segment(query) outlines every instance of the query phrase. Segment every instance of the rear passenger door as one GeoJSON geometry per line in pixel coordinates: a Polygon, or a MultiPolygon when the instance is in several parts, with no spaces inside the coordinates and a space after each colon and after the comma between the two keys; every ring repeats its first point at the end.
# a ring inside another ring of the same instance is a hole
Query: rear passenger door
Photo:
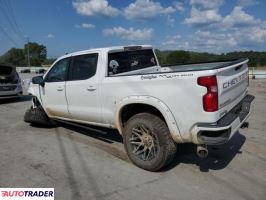
{"type": "Polygon", "coordinates": [[[66,84],[66,96],[68,104],[68,109],[72,119],[77,120],[92,122],[96,122],[101,123],[101,112],[99,100],[99,91],[98,82],[99,82],[97,74],[98,57],[98,53],[91,53],[93,54],[88,54],[73,56],[71,64],[68,73],[68,78],[66,84]]]}

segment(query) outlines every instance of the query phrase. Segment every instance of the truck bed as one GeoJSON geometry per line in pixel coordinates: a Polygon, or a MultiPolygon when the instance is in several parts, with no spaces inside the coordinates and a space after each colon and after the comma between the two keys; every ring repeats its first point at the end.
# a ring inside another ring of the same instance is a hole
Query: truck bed
{"type": "Polygon", "coordinates": [[[231,61],[215,62],[201,63],[192,64],[176,65],[166,66],[162,66],[162,72],[179,72],[194,71],[209,70],[218,69],[229,66],[234,65],[238,63],[241,63],[247,60],[246,58],[244,58],[240,59],[231,61]]]}
{"type": "Polygon", "coordinates": [[[111,75],[108,76],[118,76],[137,75],[151,74],[158,73],[162,73],[181,72],[198,71],[209,70],[218,69],[231,66],[233,65],[237,65],[239,62],[239,65],[241,65],[247,62],[249,60],[245,58],[240,58],[242,59],[239,59],[231,61],[213,62],[201,63],[190,64],[174,65],[155,66],[147,68],[136,70],[131,71],[117,74],[111,75]]]}

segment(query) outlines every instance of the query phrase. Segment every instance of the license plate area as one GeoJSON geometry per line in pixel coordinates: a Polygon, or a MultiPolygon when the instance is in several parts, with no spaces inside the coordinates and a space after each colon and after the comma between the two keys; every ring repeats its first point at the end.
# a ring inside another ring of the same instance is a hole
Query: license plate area
{"type": "Polygon", "coordinates": [[[239,118],[241,123],[243,121],[248,114],[250,110],[250,107],[252,100],[253,102],[254,96],[250,95],[246,95],[243,100],[238,104],[229,112],[217,122],[217,125],[220,126],[227,126],[231,124],[238,116],[239,118]]]}

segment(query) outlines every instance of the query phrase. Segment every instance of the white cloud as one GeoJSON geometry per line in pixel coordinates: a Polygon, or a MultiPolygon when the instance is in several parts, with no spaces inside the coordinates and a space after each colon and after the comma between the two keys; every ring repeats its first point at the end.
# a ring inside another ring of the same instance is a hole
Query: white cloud
{"type": "Polygon", "coordinates": [[[190,34],[179,40],[174,40],[173,38],[169,38],[162,43],[162,47],[165,49],[183,49],[199,51],[216,52],[216,53],[240,50],[245,50],[258,49],[265,50],[266,42],[266,22],[246,12],[244,8],[257,3],[253,0],[239,0],[233,9],[228,15],[222,16],[219,12],[219,8],[223,5],[224,1],[213,0],[215,1],[199,0],[190,0],[191,9],[189,17],[184,20],[184,24],[196,27],[197,29],[195,33],[190,34]]]}
{"type": "Polygon", "coordinates": [[[254,17],[254,16],[247,14],[244,10],[243,12],[243,8],[239,6],[235,6],[237,7],[234,7],[233,11],[223,19],[223,24],[227,27],[233,27],[257,25],[262,22],[260,21],[262,20],[256,19],[254,17]]]}
{"type": "Polygon", "coordinates": [[[56,37],[51,33],[50,32],[47,36],[47,38],[52,39],[56,37]]]}
{"type": "Polygon", "coordinates": [[[89,29],[95,28],[95,25],[93,24],[82,23],[81,26],[82,28],[89,29]]]}
{"type": "Polygon", "coordinates": [[[115,16],[119,14],[119,10],[118,9],[113,7],[110,5],[109,4],[107,0],[85,0],[79,1],[75,0],[77,1],[72,2],[73,7],[76,9],[77,13],[82,15],[89,16],[99,15],[110,16],[115,16]]]}
{"type": "Polygon", "coordinates": [[[167,47],[169,48],[167,49],[171,49],[178,46],[181,42],[180,41],[181,37],[178,33],[177,35],[170,37],[168,36],[164,42],[162,42],[162,46],[167,47]]]}
{"type": "Polygon", "coordinates": [[[266,28],[255,27],[254,29],[253,27],[252,33],[250,30],[249,34],[250,33],[248,36],[250,39],[251,40],[252,40],[258,43],[262,43],[266,44],[266,28]]]}
{"type": "Polygon", "coordinates": [[[242,47],[247,49],[253,47],[266,45],[266,21],[262,21],[262,20],[254,17],[254,16],[247,13],[243,10],[243,7],[239,6],[235,6],[231,13],[224,17],[224,18],[221,24],[217,24],[214,34],[216,34],[216,32],[223,33],[231,33],[231,37],[237,42],[238,47],[242,47]]]}
{"type": "Polygon", "coordinates": [[[218,13],[218,9],[202,10],[200,10],[194,7],[192,7],[191,10],[190,17],[185,19],[184,22],[186,24],[188,24],[194,26],[198,26],[209,25],[215,23],[220,22],[222,19],[221,15],[218,13]]]}
{"type": "Polygon", "coordinates": [[[214,9],[220,7],[222,4],[223,6],[224,0],[210,0],[212,1],[208,0],[190,0],[190,5],[193,7],[195,7],[201,10],[206,9],[214,9]]]}
{"type": "Polygon", "coordinates": [[[202,46],[205,43],[207,47],[207,48],[220,49],[218,48],[222,49],[226,47],[234,47],[237,45],[237,41],[236,40],[231,33],[215,33],[208,31],[197,31],[194,36],[194,41],[198,46],[202,46]]]}
{"type": "Polygon", "coordinates": [[[173,2],[173,4],[177,11],[183,12],[185,10],[184,5],[184,3],[183,2],[179,2],[175,1],[177,2],[173,2]]]}
{"type": "Polygon", "coordinates": [[[234,32],[234,37],[238,40],[240,44],[245,45],[251,45],[251,46],[256,44],[260,44],[265,46],[266,44],[266,27],[259,27],[253,26],[255,27],[243,28],[239,31],[234,32]]]}
{"type": "Polygon", "coordinates": [[[197,32],[191,35],[185,40],[173,40],[173,43],[169,42],[172,40],[170,40],[167,42],[162,43],[163,48],[166,49],[179,49],[192,51],[209,52],[220,52],[224,50],[225,49],[231,49],[235,48],[238,44],[234,37],[229,33],[228,34],[220,33],[216,33],[214,34],[208,31],[197,31],[197,32]]]}
{"type": "Polygon", "coordinates": [[[189,51],[194,50],[194,48],[189,41],[180,40],[182,39],[177,35],[180,39],[175,39],[176,36],[171,37],[173,38],[169,37],[165,40],[167,41],[162,42],[161,46],[160,48],[164,50],[185,50],[189,51]]]}
{"type": "Polygon", "coordinates": [[[184,23],[193,26],[208,26],[215,23],[219,22],[222,20],[222,16],[219,13],[219,7],[223,5],[224,1],[225,0],[211,0],[213,1],[205,0],[190,0],[191,9],[189,18],[185,18],[184,23]]]}
{"type": "Polygon", "coordinates": [[[127,19],[150,19],[155,17],[161,14],[169,14],[175,12],[176,10],[175,8],[171,6],[167,7],[163,7],[159,2],[155,2],[151,0],[136,0],[135,2],[130,4],[129,6],[124,9],[124,14],[127,19]]]}
{"type": "Polygon", "coordinates": [[[175,20],[175,19],[168,15],[167,16],[167,25],[171,26],[172,28],[174,26],[175,20]]]}
{"type": "Polygon", "coordinates": [[[181,49],[188,50],[203,51],[219,53],[224,52],[239,50],[248,50],[261,48],[259,49],[265,49],[266,41],[266,22],[261,22],[260,25],[244,26],[233,28],[224,28],[222,22],[219,27],[218,25],[211,29],[199,30],[192,34],[187,37],[187,38],[180,40],[169,39],[162,43],[163,49],[181,49]]]}
{"type": "Polygon", "coordinates": [[[105,29],[103,30],[103,34],[106,36],[112,36],[119,37],[119,38],[128,40],[137,41],[150,40],[152,37],[153,29],[149,28],[140,29],[136,29],[132,28],[126,29],[122,27],[114,27],[110,29],[105,29]]]}

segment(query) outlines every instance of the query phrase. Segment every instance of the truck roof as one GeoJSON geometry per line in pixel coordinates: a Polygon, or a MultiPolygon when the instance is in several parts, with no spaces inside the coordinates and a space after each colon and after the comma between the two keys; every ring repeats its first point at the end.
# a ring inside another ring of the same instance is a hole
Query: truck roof
{"type": "Polygon", "coordinates": [[[115,46],[99,48],[89,49],[75,52],[69,53],[58,58],[57,60],[64,58],[71,57],[71,56],[80,55],[88,53],[99,52],[103,52],[118,51],[122,51],[126,48],[137,48],[148,49],[152,49],[152,46],[150,45],[129,45],[127,46],[115,46]]]}

